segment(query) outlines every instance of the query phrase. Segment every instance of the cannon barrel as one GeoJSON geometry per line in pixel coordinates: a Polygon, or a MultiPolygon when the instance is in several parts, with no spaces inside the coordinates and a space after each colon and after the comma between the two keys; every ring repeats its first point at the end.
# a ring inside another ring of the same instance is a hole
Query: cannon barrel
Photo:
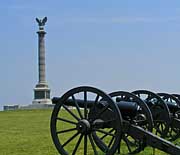
{"type": "MultiPolygon", "coordinates": [[[[164,101],[167,106],[169,109],[169,111],[173,113],[179,110],[180,110],[180,106],[176,103],[173,103],[168,101],[164,101]]],[[[146,102],[148,106],[152,106],[154,104],[146,100],[144,100],[145,104],[146,102]]]]}
{"type": "Polygon", "coordinates": [[[158,94],[164,101],[167,105],[170,111],[170,112],[174,114],[176,112],[180,110],[180,101],[176,96],[166,93],[158,93],[158,94]]]}
{"type": "MultiPolygon", "coordinates": [[[[129,111],[126,109],[131,108],[131,109],[135,108],[134,111],[135,111],[136,108],[136,110],[139,108],[135,105],[138,105],[134,102],[126,101],[122,101],[122,99],[118,97],[116,99],[116,103],[117,103],[119,108],[126,111],[126,110],[129,111]]],[[[173,102],[173,103],[169,101],[165,101],[165,102],[168,107],[170,111],[170,112],[174,113],[180,110],[180,105],[176,104],[178,103],[173,102]]],[[[152,103],[148,103],[150,102],[146,100],[143,100],[146,104],[150,106],[152,103]]],[[[180,122],[179,120],[178,123],[180,122]]]]}
{"type": "MultiPolygon", "coordinates": [[[[116,100],[118,101],[116,103],[121,112],[123,117],[130,116],[130,117],[134,117],[136,114],[140,109],[139,105],[135,102],[123,101],[116,100]]],[[[69,106],[73,106],[71,107],[75,106],[74,100],[72,99],[68,99],[67,101],[63,103],[64,105],[69,106]]],[[[84,108],[85,103],[84,100],[77,99],[76,101],[78,104],[80,108],[84,108]]],[[[94,101],[92,100],[88,100],[86,101],[87,107],[88,108],[92,108],[94,105],[94,101]]],[[[55,96],[52,100],[53,105],[54,104],[57,104],[60,100],[62,98],[56,97],[55,96]]],[[[99,102],[98,101],[98,106],[100,107],[104,107],[106,104],[103,100],[99,102]]]]}
{"type": "Polygon", "coordinates": [[[180,106],[176,103],[168,102],[166,100],[165,104],[166,103],[170,111],[171,112],[175,112],[179,110],[180,110],[180,106]]]}

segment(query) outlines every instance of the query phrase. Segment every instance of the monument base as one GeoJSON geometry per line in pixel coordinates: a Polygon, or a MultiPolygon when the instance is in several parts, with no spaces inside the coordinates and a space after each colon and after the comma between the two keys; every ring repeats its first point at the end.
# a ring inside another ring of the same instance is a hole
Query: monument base
{"type": "Polygon", "coordinates": [[[47,85],[39,84],[37,84],[35,89],[34,90],[34,101],[33,99],[32,104],[52,104],[50,97],[50,87],[49,89],[47,85]]]}
{"type": "Polygon", "coordinates": [[[32,104],[52,104],[52,103],[51,99],[34,99],[32,102],[32,104]]]}
{"type": "Polygon", "coordinates": [[[45,103],[47,104],[44,104],[40,103],[42,104],[36,103],[31,104],[26,106],[19,106],[21,107],[18,109],[25,110],[40,109],[53,109],[54,108],[54,104],[49,104],[45,103]]]}

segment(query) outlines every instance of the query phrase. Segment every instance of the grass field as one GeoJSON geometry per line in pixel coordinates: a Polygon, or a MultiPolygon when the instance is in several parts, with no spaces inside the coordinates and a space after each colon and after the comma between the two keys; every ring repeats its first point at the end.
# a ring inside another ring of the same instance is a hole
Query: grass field
{"type": "Polygon", "coordinates": [[[58,154],[53,144],[51,139],[49,125],[51,113],[51,110],[23,110],[21,111],[14,111],[0,112],[0,155],[56,155],[58,154]]]}
{"type": "MultiPolygon", "coordinates": [[[[50,128],[49,123],[50,125],[51,110],[22,110],[20,111],[8,111],[0,112],[0,155],[58,155],[58,152],[57,152],[51,139],[50,132],[50,128]]],[[[151,155],[152,153],[152,149],[148,148],[143,152],[138,155],[151,155]]],[[[155,155],[164,155],[166,154],[157,150],[156,151],[155,155]]]]}

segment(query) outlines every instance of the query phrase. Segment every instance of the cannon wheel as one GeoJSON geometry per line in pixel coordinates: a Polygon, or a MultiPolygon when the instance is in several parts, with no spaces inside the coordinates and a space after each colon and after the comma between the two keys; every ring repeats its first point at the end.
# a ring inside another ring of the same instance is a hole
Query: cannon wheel
{"type": "MultiPolygon", "coordinates": [[[[180,101],[180,94],[171,94],[174,96],[180,101]]],[[[179,109],[176,113],[176,114],[178,117],[179,120],[180,118],[180,111],[179,109]]],[[[180,108],[180,103],[179,106],[180,108]]]]}
{"type": "MultiPolygon", "coordinates": [[[[109,94],[116,103],[116,98],[120,98],[121,101],[125,101],[130,102],[137,103],[139,107],[138,108],[138,112],[136,116],[132,118],[130,117],[126,118],[128,119],[123,119],[123,121],[127,121],[131,124],[128,125],[133,124],[138,125],[147,130],[152,131],[153,125],[153,121],[151,113],[149,109],[145,103],[139,98],[131,93],[122,91],[118,91],[109,94]]],[[[119,154],[133,154],[137,153],[141,151],[145,148],[146,144],[146,142],[144,141],[140,141],[136,139],[135,139],[127,134],[128,130],[128,127],[126,127],[126,128],[123,132],[122,137],[122,139],[124,142],[121,141],[117,150],[119,154]],[[123,149],[119,149],[122,147],[123,147],[123,149]],[[126,130],[127,129],[127,132],[126,130]]],[[[103,150],[104,146],[104,144],[102,143],[98,143],[99,148],[103,150]]],[[[94,139],[98,139],[96,133],[96,132],[93,133],[94,139]]],[[[105,134],[100,138],[102,139],[106,138],[107,135],[105,134]]]]}
{"type": "MultiPolygon", "coordinates": [[[[131,93],[122,91],[116,91],[118,92],[113,92],[109,94],[116,103],[117,99],[117,98],[121,101],[127,101],[123,103],[129,102],[136,103],[138,106],[138,110],[136,114],[132,117],[123,118],[131,124],[133,124],[142,127],[142,128],[151,132],[152,132],[153,126],[153,120],[152,115],[147,105],[138,97],[131,93]]],[[[143,150],[146,146],[146,142],[137,140],[130,136],[126,133],[124,133],[122,137],[123,140],[125,145],[127,146],[127,150],[129,154],[132,154],[137,153],[143,150]]],[[[123,143],[121,140],[121,144],[123,145],[123,143]]]]}
{"type": "Polygon", "coordinates": [[[131,93],[133,93],[134,94],[141,98],[141,99],[145,101],[145,102],[149,107],[153,116],[153,117],[155,132],[156,135],[159,135],[164,138],[165,137],[167,136],[169,130],[170,122],[170,112],[168,107],[164,101],[162,100],[160,96],[150,91],[144,90],[137,90],[131,93]]]}
{"type": "Polygon", "coordinates": [[[122,120],[120,112],[117,106],[111,98],[107,94],[100,90],[96,88],[85,86],[72,89],[64,94],[59,100],[55,106],[52,113],[51,118],[51,126],[50,124],[51,131],[51,135],[56,148],[60,154],[65,155],[70,155],[83,154],[85,155],[90,154],[99,155],[103,154],[110,155],[114,154],[118,146],[121,139],[122,129],[122,120]],[[90,109],[87,105],[90,98],[92,101],[91,109],[95,108],[99,101],[99,100],[103,100],[106,104],[105,108],[101,109],[100,113],[94,113],[93,118],[89,115],[90,109]],[[105,112],[110,110],[113,114],[113,118],[109,120],[105,119],[104,121],[101,117],[105,112]],[[103,136],[101,135],[106,133],[109,138],[104,142],[100,137],[98,137],[98,141],[91,135],[95,132],[98,133],[97,136],[103,136]],[[66,105],[66,101],[67,103],[69,98],[74,101],[74,106],[71,107],[66,105]],[[102,150],[98,148],[98,143],[102,143],[107,149],[102,151],[102,150]],[[78,103],[78,99],[84,100],[84,106],[80,107],[78,103]],[[105,124],[109,124],[110,129],[101,128],[105,124]],[[114,130],[114,132],[110,132],[107,130],[114,130]],[[115,125],[110,126],[114,123],[115,125]]]}
{"type": "Polygon", "coordinates": [[[179,100],[180,100],[180,94],[171,94],[174,96],[179,100]]]}
{"type": "MultiPolygon", "coordinates": [[[[180,106],[180,102],[179,99],[174,96],[170,94],[164,93],[158,93],[159,96],[166,102],[171,102],[172,104],[176,104],[180,106]]],[[[178,128],[176,128],[172,126],[171,125],[169,131],[168,136],[170,141],[173,141],[180,137],[180,129],[178,128]]],[[[172,117],[176,118],[180,115],[178,115],[179,111],[175,111],[177,112],[170,112],[172,113],[172,117]]]]}
{"type": "MultiPolygon", "coordinates": [[[[179,102],[176,103],[178,103],[180,103],[180,99],[180,95],[178,94],[171,94],[179,100],[179,102]]],[[[180,111],[179,109],[176,113],[176,114],[180,120],[180,111]]],[[[180,106],[180,104],[179,104],[179,108],[180,106]]]]}

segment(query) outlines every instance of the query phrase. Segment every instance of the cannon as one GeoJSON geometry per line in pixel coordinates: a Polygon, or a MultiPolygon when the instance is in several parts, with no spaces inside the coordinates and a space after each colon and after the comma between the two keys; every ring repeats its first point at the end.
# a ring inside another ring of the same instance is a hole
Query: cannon
{"type": "Polygon", "coordinates": [[[147,104],[150,109],[153,116],[155,132],[155,134],[157,134],[164,138],[166,137],[168,140],[173,141],[180,137],[180,114],[179,116],[180,109],[180,102],[175,96],[165,93],[158,93],[156,94],[152,92],[145,90],[137,90],[132,93],[136,94],[139,97],[147,104]]]}
{"type": "MultiPolygon", "coordinates": [[[[117,91],[115,92],[109,94],[109,95],[113,100],[121,111],[121,115],[123,119],[123,121],[125,121],[133,125],[138,126],[150,132],[152,132],[153,126],[153,121],[151,113],[147,105],[139,98],[132,94],[128,92],[121,91],[117,91]],[[118,101],[117,99],[122,99],[118,101]]],[[[139,152],[143,150],[147,146],[145,141],[144,141],[126,133],[125,131],[123,135],[122,133],[122,138],[118,148],[118,153],[122,153],[121,152],[130,154],[134,154],[139,152]],[[121,151],[120,150],[121,145],[126,147],[121,151]]],[[[101,144],[97,147],[103,148],[101,144]]],[[[95,138],[97,139],[97,135],[95,138]]],[[[102,140],[102,139],[103,138],[99,139],[102,140]]]]}
{"type": "Polygon", "coordinates": [[[152,114],[154,123],[155,134],[158,135],[159,135],[164,138],[167,137],[167,133],[168,135],[171,120],[170,113],[168,106],[160,96],[155,93],[152,92],[147,90],[138,90],[131,92],[136,95],[144,101],[148,106],[152,114]]]}
{"type": "Polygon", "coordinates": [[[164,100],[168,107],[170,112],[171,121],[170,124],[170,128],[168,134],[168,138],[169,136],[170,140],[175,140],[180,137],[180,101],[177,97],[170,94],[164,93],[158,93],[159,96],[164,100]]]}
{"type": "Polygon", "coordinates": [[[124,141],[126,145],[129,152],[135,153],[142,149],[146,146],[151,146],[155,148],[159,149],[167,153],[175,155],[180,154],[180,147],[179,147],[160,137],[159,137],[151,132],[153,127],[153,117],[146,103],[134,94],[126,92],[121,91],[112,93],[108,95],[102,91],[96,88],[87,86],[80,87],[74,88],[67,92],[62,96],[57,98],[53,98],[52,101],[55,105],[51,117],[51,121],[50,125],[51,131],[51,135],[56,148],[60,154],[65,155],[76,154],[93,155],[112,155],[116,153],[116,152],[120,153],[121,149],[121,142],[124,141]],[[130,146],[135,144],[136,145],[134,150],[132,152],[130,146]],[[119,101],[115,101],[117,97],[122,99],[119,101]]]}

